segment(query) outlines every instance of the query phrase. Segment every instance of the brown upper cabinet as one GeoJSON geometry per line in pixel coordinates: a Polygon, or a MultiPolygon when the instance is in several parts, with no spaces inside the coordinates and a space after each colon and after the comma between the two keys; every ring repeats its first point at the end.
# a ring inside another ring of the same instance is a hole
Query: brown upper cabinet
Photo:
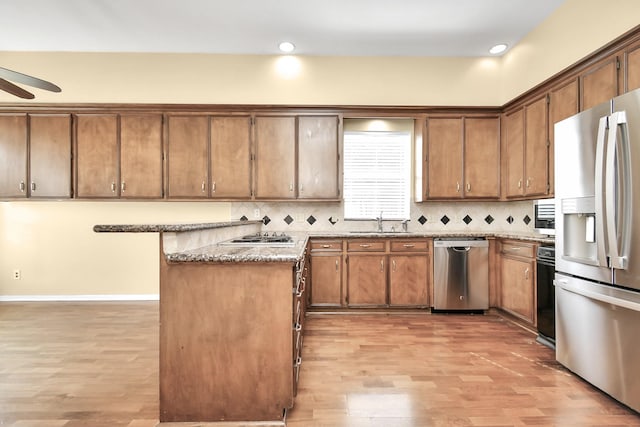
{"type": "Polygon", "coordinates": [[[588,109],[596,105],[611,99],[619,94],[618,72],[620,68],[620,63],[618,55],[611,55],[588,68],[580,74],[579,80],[580,84],[581,111],[588,109]]]}
{"type": "Polygon", "coordinates": [[[548,163],[549,155],[547,139],[547,97],[545,96],[525,105],[510,113],[505,114],[504,121],[505,163],[506,167],[505,182],[505,197],[510,198],[520,198],[534,196],[545,196],[549,194],[548,163]]]}
{"type": "Polygon", "coordinates": [[[255,116],[255,156],[254,197],[261,199],[295,199],[296,124],[296,116],[255,116]]]}
{"type": "Polygon", "coordinates": [[[162,198],[162,115],[77,114],[76,119],[76,178],[77,198],[162,198]]]}
{"type": "Polygon", "coordinates": [[[340,121],[338,116],[298,116],[298,198],[305,199],[340,199],[339,163],[340,157],[339,139],[340,121]]]}
{"type": "Polygon", "coordinates": [[[2,114],[0,117],[0,145],[2,156],[0,156],[0,197],[14,198],[13,197],[23,198],[27,197],[27,114],[2,114]]]}
{"type": "Polygon", "coordinates": [[[494,198],[500,198],[500,160],[499,117],[464,117],[444,118],[432,117],[427,119],[427,134],[425,151],[427,152],[426,199],[494,198]]]}
{"type": "Polygon", "coordinates": [[[555,158],[554,154],[555,146],[555,139],[554,128],[554,124],[579,112],[578,82],[578,78],[573,78],[561,83],[550,90],[549,95],[549,165],[549,177],[550,195],[554,194],[554,182],[555,158]]]}
{"type": "Polygon", "coordinates": [[[631,91],[640,87],[640,41],[636,41],[624,50],[625,65],[625,92],[631,91]]]}
{"type": "Polygon", "coordinates": [[[168,171],[167,194],[169,198],[207,198],[209,189],[208,185],[209,177],[208,169],[209,147],[209,116],[168,116],[168,133],[167,150],[168,154],[167,167],[168,171]]]}
{"type": "Polygon", "coordinates": [[[240,198],[249,199],[251,195],[251,118],[247,116],[221,117],[213,116],[211,120],[211,141],[210,154],[211,176],[211,197],[218,198],[240,198]]]}
{"type": "Polygon", "coordinates": [[[71,165],[72,161],[71,152],[71,114],[34,114],[29,116],[29,166],[30,172],[29,195],[33,198],[71,198],[71,165]]]}

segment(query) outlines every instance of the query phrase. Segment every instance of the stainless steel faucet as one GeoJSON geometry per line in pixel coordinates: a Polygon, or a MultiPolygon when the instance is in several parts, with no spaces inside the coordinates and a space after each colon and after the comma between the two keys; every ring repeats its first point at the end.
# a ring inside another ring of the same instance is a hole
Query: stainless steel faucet
{"type": "Polygon", "coordinates": [[[383,232],[383,228],[382,221],[383,211],[381,211],[379,217],[377,217],[377,220],[378,232],[383,232]]]}
{"type": "Polygon", "coordinates": [[[403,232],[407,232],[408,230],[408,222],[411,220],[407,219],[401,222],[403,232]]]}

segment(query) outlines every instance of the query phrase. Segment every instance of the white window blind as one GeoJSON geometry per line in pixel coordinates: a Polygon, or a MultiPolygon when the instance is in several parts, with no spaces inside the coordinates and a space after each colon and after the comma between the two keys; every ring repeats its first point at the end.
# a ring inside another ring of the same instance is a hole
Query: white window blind
{"type": "Polygon", "coordinates": [[[344,133],[344,219],[374,219],[379,216],[382,210],[384,219],[394,219],[399,220],[408,219],[410,214],[411,136],[408,132],[349,131],[344,133]]]}

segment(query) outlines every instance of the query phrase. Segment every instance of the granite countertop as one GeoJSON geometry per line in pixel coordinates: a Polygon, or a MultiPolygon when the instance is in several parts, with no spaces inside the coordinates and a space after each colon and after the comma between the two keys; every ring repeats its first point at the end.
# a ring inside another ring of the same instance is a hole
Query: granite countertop
{"type": "Polygon", "coordinates": [[[179,232],[205,230],[253,224],[260,224],[263,222],[258,220],[256,221],[237,221],[206,223],[191,223],[169,224],[125,224],[103,225],[96,225],[92,228],[94,232],[131,232],[135,233],[156,232],[179,232]]]}
{"type": "MultiPolygon", "coordinates": [[[[495,232],[491,233],[481,232],[442,232],[438,231],[426,232],[360,232],[337,231],[312,233],[304,232],[286,232],[293,237],[296,244],[292,247],[248,246],[233,246],[219,245],[218,237],[210,243],[195,248],[166,253],[165,256],[168,262],[176,263],[185,262],[234,262],[238,263],[251,262],[297,262],[303,258],[306,245],[309,238],[328,238],[345,239],[368,238],[418,238],[475,237],[504,238],[548,244],[554,243],[554,238],[537,234],[509,233],[495,232]]],[[[142,224],[96,225],[92,228],[96,232],[115,232],[138,233],[158,232],[177,233],[229,228],[238,226],[262,224],[262,221],[230,221],[228,222],[203,223],[161,224],[142,224]]]]}
{"type": "Polygon", "coordinates": [[[223,246],[216,243],[200,248],[173,253],[165,254],[166,260],[171,263],[192,262],[242,263],[255,262],[288,262],[295,263],[303,258],[308,239],[307,235],[301,234],[292,235],[295,241],[295,246],[291,247],[248,246],[223,246]]]}

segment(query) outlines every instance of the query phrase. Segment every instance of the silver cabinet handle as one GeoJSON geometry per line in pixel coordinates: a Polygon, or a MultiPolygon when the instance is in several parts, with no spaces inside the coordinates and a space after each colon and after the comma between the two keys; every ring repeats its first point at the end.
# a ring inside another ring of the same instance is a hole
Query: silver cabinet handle
{"type": "Polygon", "coordinates": [[[20,191],[23,192],[25,191],[25,185],[24,181],[21,181],[19,187],[20,191]]]}
{"type": "Polygon", "coordinates": [[[114,182],[112,182],[111,187],[111,191],[115,193],[116,189],[116,183],[114,182]]]}
{"type": "Polygon", "coordinates": [[[304,192],[304,186],[302,183],[300,186],[300,192],[304,192]]]}
{"type": "Polygon", "coordinates": [[[519,189],[522,188],[522,179],[518,180],[518,187],[519,189]]]}
{"type": "Polygon", "coordinates": [[[470,192],[471,191],[471,187],[470,183],[467,183],[467,192],[470,192]]]}
{"type": "Polygon", "coordinates": [[[396,262],[394,259],[392,262],[392,269],[395,273],[396,269],[396,262]]]}
{"type": "Polygon", "coordinates": [[[121,191],[124,192],[126,191],[126,182],[124,181],[122,181],[121,186],[121,191]]]}
{"type": "Polygon", "coordinates": [[[403,247],[408,248],[412,248],[416,246],[413,244],[403,244],[403,247]]]}
{"type": "Polygon", "coordinates": [[[214,192],[215,194],[216,188],[216,183],[214,180],[212,183],[212,188],[211,186],[212,192],[214,192]]]}
{"type": "Polygon", "coordinates": [[[527,178],[526,181],[526,187],[529,188],[530,186],[530,184],[531,178],[527,178]]]}
{"type": "Polygon", "coordinates": [[[380,272],[384,272],[384,260],[381,260],[380,263],[380,272]]]}
{"type": "Polygon", "coordinates": [[[325,244],[321,246],[323,247],[321,248],[326,248],[324,249],[329,248],[332,246],[330,245],[325,244]]]}
{"type": "Polygon", "coordinates": [[[33,182],[31,184],[31,191],[36,191],[36,184],[37,183],[33,182]]]}
{"type": "Polygon", "coordinates": [[[530,279],[529,278],[529,268],[527,268],[524,273],[525,279],[526,280],[530,279]]]}
{"type": "Polygon", "coordinates": [[[293,183],[290,183],[289,190],[291,193],[293,190],[293,183]]]}
{"type": "Polygon", "coordinates": [[[460,183],[458,182],[456,182],[456,191],[459,192],[460,190],[460,183]]]}
{"type": "Polygon", "coordinates": [[[340,271],[339,270],[339,261],[337,260],[336,259],[335,264],[336,272],[340,271]]]}
{"type": "Polygon", "coordinates": [[[372,246],[369,244],[360,244],[359,246],[363,248],[368,248],[372,246]]]}
{"type": "Polygon", "coordinates": [[[202,181],[201,188],[201,192],[205,192],[206,188],[206,181],[202,181]]]}

